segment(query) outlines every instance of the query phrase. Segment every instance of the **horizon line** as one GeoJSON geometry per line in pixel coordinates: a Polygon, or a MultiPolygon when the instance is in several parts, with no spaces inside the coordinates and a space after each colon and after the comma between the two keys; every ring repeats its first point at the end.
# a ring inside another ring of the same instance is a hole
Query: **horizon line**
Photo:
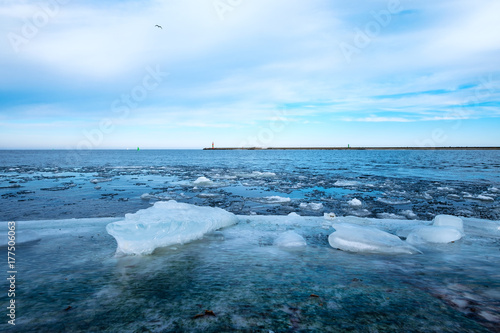
{"type": "Polygon", "coordinates": [[[438,146],[434,147],[418,146],[346,146],[317,146],[315,147],[214,147],[178,148],[143,148],[139,147],[133,148],[106,148],[84,149],[60,148],[0,148],[0,151],[27,151],[32,150],[37,151],[95,151],[118,150],[130,151],[144,150],[224,150],[392,150],[390,149],[397,150],[500,150],[500,146],[438,146]]]}

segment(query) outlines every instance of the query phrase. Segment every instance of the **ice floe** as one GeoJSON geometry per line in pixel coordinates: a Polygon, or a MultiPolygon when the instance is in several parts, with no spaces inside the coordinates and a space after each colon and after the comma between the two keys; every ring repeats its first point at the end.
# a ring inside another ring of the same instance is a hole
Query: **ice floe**
{"type": "Polygon", "coordinates": [[[209,186],[213,184],[213,181],[203,176],[199,177],[193,182],[194,185],[199,186],[209,186]]]}
{"type": "Polygon", "coordinates": [[[92,179],[90,182],[95,184],[103,182],[110,182],[114,179],[110,178],[94,178],[96,179],[92,179]]]}
{"type": "Polygon", "coordinates": [[[402,220],[407,218],[404,216],[392,213],[378,213],[376,214],[377,218],[382,219],[398,219],[402,220]]]}
{"type": "Polygon", "coordinates": [[[323,204],[321,203],[300,203],[299,207],[302,209],[308,210],[312,210],[315,211],[323,209],[323,204]]]}
{"type": "Polygon", "coordinates": [[[217,198],[222,196],[221,194],[215,193],[200,193],[196,195],[200,198],[206,198],[208,199],[213,198],[217,198]]]}
{"type": "Polygon", "coordinates": [[[342,180],[337,180],[333,185],[333,186],[340,187],[354,187],[359,185],[359,183],[358,181],[342,180]]]}
{"type": "Polygon", "coordinates": [[[459,217],[448,215],[438,215],[434,218],[432,226],[419,226],[412,228],[407,237],[406,241],[411,244],[415,245],[429,243],[438,243],[442,244],[454,242],[460,239],[464,236],[463,229],[463,220],[459,217]]]}
{"type": "Polygon", "coordinates": [[[144,255],[151,254],[156,248],[185,243],[202,238],[204,234],[225,227],[235,224],[239,221],[235,215],[219,208],[207,207],[201,207],[189,204],[181,203],[172,200],[167,202],[156,202],[154,206],[137,212],[133,214],[126,214],[123,221],[111,223],[106,226],[107,232],[117,240],[117,254],[134,255],[144,255]]]}
{"type": "Polygon", "coordinates": [[[383,198],[377,198],[376,201],[389,205],[402,205],[409,204],[412,202],[409,200],[402,200],[383,198]]]}
{"type": "Polygon", "coordinates": [[[291,201],[292,200],[288,197],[274,196],[267,196],[269,197],[264,197],[265,201],[269,203],[287,203],[291,201]]]}
{"type": "Polygon", "coordinates": [[[464,199],[475,200],[489,202],[493,202],[495,199],[493,197],[484,195],[479,195],[475,196],[468,193],[464,195],[464,199]]]}
{"type": "Polygon", "coordinates": [[[417,214],[416,214],[411,210],[404,210],[399,213],[409,219],[416,219],[418,218],[417,214]]]}
{"type": "Polygon", "coordinates": [[[362,202],[358,199],[356,198],[354,198],[348,201],[349,206],[354,207],[360,207],[362,206],[362,202]]]}
{"type": "Polygon", "coordinates": [[[426,243],[448,243],[456,241],[462,238],[463,233],[457,229],[453,227],[447,226],[422,226],[414,229],[408,236],[406,240],[408,243],[416,245],[426,243]]]}
{"type": "Polygon", "coordinates": [[[336,231],[329,235],[328,240],[331,247],[345,251],[352,252],[383,254],[412,254],[421,253],[419,250],[401,240],[398,236],[386,232],[369,226],[362,226],[344,223],[333,224],[336,231]]]}

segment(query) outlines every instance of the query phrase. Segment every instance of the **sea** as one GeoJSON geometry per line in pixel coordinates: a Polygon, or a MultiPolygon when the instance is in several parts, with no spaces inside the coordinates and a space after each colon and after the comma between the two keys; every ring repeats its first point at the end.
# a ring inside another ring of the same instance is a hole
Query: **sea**
{"type": "Polygon", "coordinates": [[[4,312],[0,330],[26,332],[364,332],[500,332],[500,150],[147,150],[0,150],[0,245],[3,253],[2,306],[4,312]],[[173,201],[190,205],[219,208],[236,215],[238,224],[207,233],[194,241],[156,248],[150,255],[117,255],[117,240],[107,232],[106,225],[124,220],[126,215],[151,210],[155,203],[173,201]],[[463,220],[464,236],[459,240],[447,243],[419,245],[420,254],[359,253],[340,250],[329,245],[328,236],[335,231],[335,221],[378,229],[399,236],[404,243],[406,234],[399,231],[432,224],[437,215],[459,216],[463,220]],[[292,230],[303,237],[307,246],[285,248],[277,245],[276,240],[282,233],[292,230]],[[15,268],[8,267],[8,225],[16,227],[15,268]],[[15,326],[10,321],[8,305],[15,299],[15,326]],[[12,287],[11,275],[15,275],[15,296],[7,296],[12,287]]]}

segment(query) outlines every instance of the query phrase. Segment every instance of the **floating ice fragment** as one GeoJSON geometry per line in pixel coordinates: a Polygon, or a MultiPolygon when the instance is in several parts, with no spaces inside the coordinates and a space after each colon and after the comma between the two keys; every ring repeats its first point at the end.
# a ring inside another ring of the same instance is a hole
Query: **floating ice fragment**
{"type": "Polygon", "coordinates": [[[483,201],[488,201],[493,202],[494,200],[494,198],[489,196],[481,195],[475,196],[471,195],[468,193],[467,192],[464,196],[464,199],[476,200],[483,201]]]}
{"type": "Polygon", "coordinates": [[[362,203],[359,199],[355,198],[351,199],[353,200],[348,201],[349,206],[354,207],[361,207],[362,205],[362,203]]]}
{"type": "Polygon", "coordinates": [[[330,213],[324,213],[324,216],[323,214],[324,219],[329,220],[334,220],[336,218],[336,214],[332,212],[330,213]]]}
{"type": "Polygon", "coordinates": [[[221,196],[221,194],[213,193],[199,193],[197,196],[201,198],[216,198],[221,196]]]}
{"type": "Polygon", "coordinates": [[[153,199],[158,200],[170,200],[171,198],[167,196],[157,195],[152,194],[148,193],[143,193],[140,198],[143,200],[149,200],[153,199]]]}
{"type": "Polygon", "coordinates": [[[382,219],[395,219],[403,220],[407,219],[403,216],[392,213],[387,213],[383,212],[385,213],[377,213],[377,218],[382,219]]]}
{"type": "Polygon", "coordinates": [[[477,198],[478,199],[484,201],[494,201],[494,198],[493,198],[489,196],[482,195],[478,195],[477,198]]]}
{"type": "Polygon", "coordinates": [[[101,178],[97,179],[97,178],[95,179],[91,179],[93,180],[89,181],[95,184],[102,182],[108,182],[112,181],[112,178],[101,178]]]}
{"type": "Polygon", "coordinates": [[[349,214],[359,217],[366,217],[371,215],[372,213],[372,212],[366,209],[358,209],[360,208],[349,211],[349,214]]]}
{"type": "Polygon", "coordinates": [[[446,197],[449,199],[458,201],[462,199],[461,198],[459,195],[455,194],[450,194],[446,197]]]}
{"type": "Polygon", "coordinates": [[[293,217],[300,217],[300,215],[294,212],[292,212],[288,214],[288,216],[293,217]]]}
{"type": "Polygon", "coordinates": [[[205,233],[235,224],[239,221],[235,215],[219,208],[207,207],[201,207],[171,200],[166,202],[157,202],[151,208],[140,210],[133,214],[126,214],[124,220],[111,223],[106,226],[107,232],[117,240],[117,254],[142,255],[151,254],[156,248],[185,243],[202,238],[205,233]]]}
{"type": "Polygon", "coordinates": [[[404,242],[398,237],[378,229],[366,226],[362,226],[344,223],[342,223],[333,225],[336,231],[329,235],[328,239],[330,246],[344,251],[383,254],[410,254],[421,253],[419,250],[404,242]]]}
{"type": "Polygon", "coordinates": [[[282,247],[302,247],[307,245],[307,244],[304,238],[293,230],[289,230],[281,234],[275,239],[274,244],[274,245],[282,247]]]}
{"type": "Polygon", "coordinates": [[[196,185],[203,186],[211,185],[214,183],[211,180],[203,176],[198,178],[192,183],[196,185]]]}
{"type": "Polygon", "coordinates": [[[255,171],[250,174],[251,177],[264,178],[270,177],[274,177],[277,175],[273,172],[263,172],[255,171]]]}
{"type": "Polygon", "coordinates": [[[333,186],[342,187],[349,187],[358,186],[359,184],[359,182],[357,181],[339,180],[337,180],[333,185],[333,186]]]}
{"type": "Polygon", "coordinates": [[[323,208],[323,204],[321,203],[302,203],[298,206],[302,209],[311,210],[321,210],[323,208]]]}
{"type": "Polygon", "coordinates": [[[416,219],[418,216],[411,210],[404,210],[400,212],[401,214],[405,216],[409,219],[416,219]]]}
{"type": "Polygon", "coordinates": [[[450,215],[437,215],[433,220],[433,225],[436,226],[440,226],[453,227],[460,231],[461,232],[463,232],[463,222],[461,218],[459,217],[454,216],[450,215]]]}
{"type": "Polygon", "coordinates": [[[375,200],[388,205],[400,205],[409,204],[412,202],[409,200],[403,200],[391,199],[379,197],[375,200]]]}
{"type": "Polygon", "coordinates": [[[408,236],[406,240],[408,243],[416,245],[426,243],[448,243],[456,241],[462,238],[463,234],[461,231],[453,227],[447,226],[422,226],[414,229],[408,236]]]}
{"type": "Polygon", "coordinates": [[[155,196],[148,193],[143,193],[145,194],[142,194],[140,198],[143,200],[149,200],[154,198],[155,196]]]}
{"type": "Polygon", "coordinates": [[[269,178],[276,177],[276,174],[273,172],[264,172],[254,171],[251,173],[239,173],[238,176],[245,178],[269,178]]]}
{"type": "Polygon", "coordinates": [[[291,201],[292,200],[288,197],[274,196],[269,196],[264,198],[268,203],[286,203],[291,201]]]}
{"type": "Polygon", "coordinates": [[[457,191],[455,189],[451,187],[446,186],[444,187],[437,187],[437,190],[449,192],[452,192],[457,191]]]}

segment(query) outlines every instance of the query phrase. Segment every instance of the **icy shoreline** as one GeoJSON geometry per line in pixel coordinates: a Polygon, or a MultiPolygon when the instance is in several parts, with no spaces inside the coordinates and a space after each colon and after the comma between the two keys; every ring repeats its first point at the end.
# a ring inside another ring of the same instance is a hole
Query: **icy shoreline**
{"type": "MultiPolygon", "coordinates": [[[[351,216],[329,219],[292,214],[288,216],[237,215],[238,223],[206,234],[201,238],[185,244],[158,248],[149,256],[115,257],[117,243],[106,231],[106,225],[124,220],[120,218],[75,219],[15,222],[20,232],[29,231],[36,233],[41,240],[20,245],[19,261],[23,263],[21,278],[24,283],[17,297],[26,305],[26,311],[19,319],[19,326],[31,330],[107,330],[139,329],[143,326],[152,331],[243,330],[258,327],[262,330],[287,330],[296,318],[298,327],[307,330],[340,331],[347,328],[389,330],[404,327],[408,331],[417,331],[423,327],[435,331],[465,331],[480,332],[485,328],[497,326],[500,322],[497,314],[500,309],[500,256],[497,243],[500,238],[500,221],[463,218],[464,238],[453,243],[418,246],[424,253],[416,255],[367,254],[340,251],[331,247],[327,239],[335,230],[331,225],[345,223],[363,228],[372,227],[394,234],[408,235],[412,228],[429,227],[430,221],[358,218],[351,216]],[[215,317],[192,319],[206,309],[215,312],[215,317]],[[137,312],[137,303],[142,303],[143,311],[137,312]],[[26,288],[27,281],[34,287],[26,288]],[[263,318],[257,313],[268,313],[263,318]],[[73,309],[65,312],[69,305],[73,309]]],[[[0,222],[1,229],[5,230],[6,222],[0,222]]]]}

